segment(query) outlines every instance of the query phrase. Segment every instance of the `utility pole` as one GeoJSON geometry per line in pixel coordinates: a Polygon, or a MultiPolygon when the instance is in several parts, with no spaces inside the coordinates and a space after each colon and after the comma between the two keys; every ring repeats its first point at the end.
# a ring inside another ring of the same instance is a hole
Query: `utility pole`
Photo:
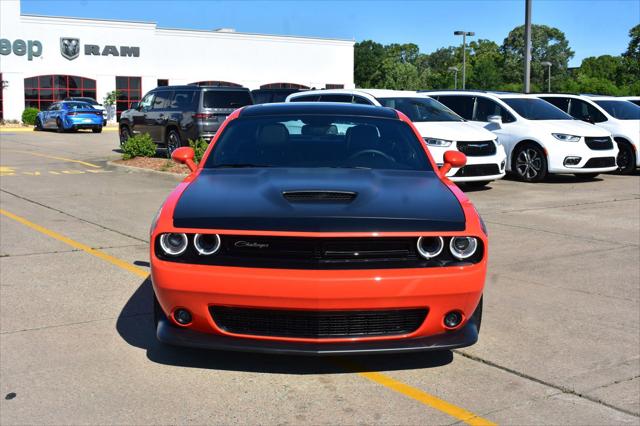
{"type": "Polygon", "coordinates": [[[462,35],[463,39],[463,45],[462,43],[463,51],[463,57],[462,78],[462,89],[464,90],[466,87],[466,36],[473,36],[476,34],[473,32],[460,31],[456,31],[455,30],[454,35],[462,35]]]}
{"type": "Polygon", "coordinates": [[[532,0],[525,0],[525,23],[524,34],[525,40],[524,63],[524,93],[530,93],[530,77],[531,55],[531,6],[532,0]]]}
{"type": "Polygon", "coordinates": [[[551,71],[552,63],[548,61],[541,62],[541,65],[548,67],[548,93],[551,93],[551,71]]]}
{"type": "Polygon", "coordinates": [[[453,67],[449,67],[448,70],[454,72],[454,89],[457,90],[458,73],[458,69],[459,68],[451,66],[453,67]]]}

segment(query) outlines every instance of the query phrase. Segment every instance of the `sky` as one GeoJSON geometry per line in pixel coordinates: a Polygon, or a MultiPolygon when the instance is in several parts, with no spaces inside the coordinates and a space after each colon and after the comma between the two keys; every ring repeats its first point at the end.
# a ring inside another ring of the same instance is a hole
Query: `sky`
{"type": "MultiPolygon", "coordinates": [[[[475,38],[489,39],[501,44],[511,29],[524,23],[524,0],[462,0],[384,1],[380,0],[342,1],[293,0],[285,1],[144,0],[21,0],[22,14],[33,14],[157,22],[158,27],[200,29],[233,28],[240,32],[308,36],[347,39],[358,41],[369,39],[382,43],[416,43],[424,54],[442,47],[461,44],[460,38],[453,35],[454,30],[475,31],[475,38]]],[[[629,29],[640,22],[640,0],[532,0],[532,23],[556,27],[564,32],[575,54],[569,65],[578,67],[584,58],[606,54],[617,55],[627,49],[629,29]]]]}

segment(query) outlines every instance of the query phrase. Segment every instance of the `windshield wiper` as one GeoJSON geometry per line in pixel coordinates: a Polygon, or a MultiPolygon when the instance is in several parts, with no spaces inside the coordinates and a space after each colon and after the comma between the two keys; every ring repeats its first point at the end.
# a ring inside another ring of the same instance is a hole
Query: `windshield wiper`
{"type": "Polygon", "coordinates": [[[271,167],[273,166],[260,164],[243,163],[239,163],[237,164],[223,164],[215,165],[214,168],[264,168],[271,167]]]}

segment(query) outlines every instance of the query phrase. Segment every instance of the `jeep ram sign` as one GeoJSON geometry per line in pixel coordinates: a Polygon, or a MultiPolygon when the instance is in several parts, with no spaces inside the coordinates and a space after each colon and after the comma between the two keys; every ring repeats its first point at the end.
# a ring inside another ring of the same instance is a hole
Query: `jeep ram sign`
{"type": "MultiPolygon", "coordinates": [[[[94,44],[85,44],[83,49],[81,49],[80,39],[72,37],[61,37],[59,43],[61,56],[69,60],[73,60],[79,57],[82,51],[85,56],[107,56],[130,57],[140,57],[140,47],[136,46],[124,46],[106,45],[102,46],[94,44]]],[[[27,56],[28,61],[32,61],[34,57],[40,57],[43,53],[43,45],[41,41],[37,40],[30,40],[16,39],[12,41],[5,38],[0,38],[0,55],[8,55],[13,54],[17,56],[27,56]]]]}

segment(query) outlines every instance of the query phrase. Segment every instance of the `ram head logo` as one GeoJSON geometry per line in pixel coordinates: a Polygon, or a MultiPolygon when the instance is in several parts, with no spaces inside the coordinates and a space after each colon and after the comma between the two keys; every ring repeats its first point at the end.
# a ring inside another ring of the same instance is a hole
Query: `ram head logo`
{"type": "Polygon", "coordinates": [[[78,38],[74,38],[60,37],[60,43],[61,55],[68,60],[72,60],[78,57],[80,52],[80,41],[78,38]]]}

